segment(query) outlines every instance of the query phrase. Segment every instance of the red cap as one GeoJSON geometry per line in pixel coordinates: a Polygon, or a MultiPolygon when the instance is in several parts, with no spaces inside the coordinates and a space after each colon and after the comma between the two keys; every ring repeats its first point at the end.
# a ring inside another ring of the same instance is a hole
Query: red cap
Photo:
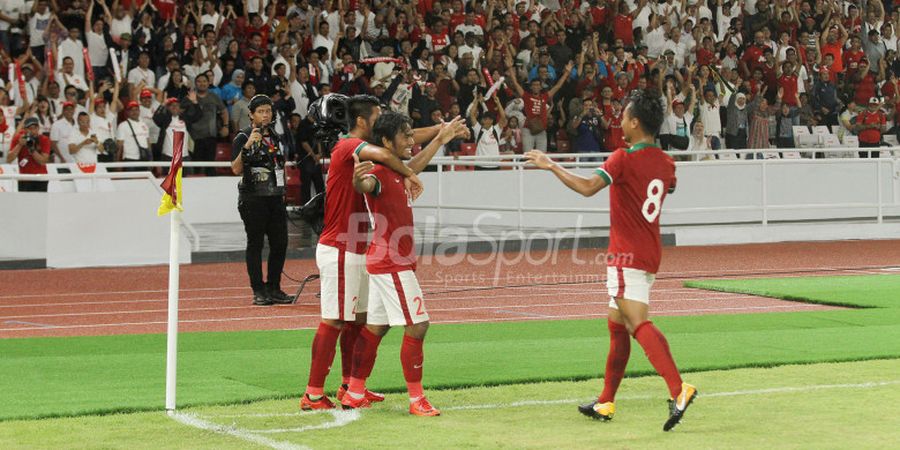
{"type": "Polygon", "coordinates": [[[165,100],[165,104],[167,105],[175,103],[178,103],[179,101],[178,99],[173,97],[170,97],[165,100]]]}
{"type": "Polygon", "coordinates": [[[127,102],[126,109],[136,108],[140,106],[139,105],[138,102],[134,101],[127,102]]]}
{"type": "Polygon", "coordinates": [[[62,104],[63,109],[64,108],[69,107],[75,107],[75,103],[71,101],[67,101],[62,104]]]}
{"type": "Polygon", "coordinates": [[[153,95],[151,91],[147,89],[143,89],[140,94],[140,98],[152,98],[153,95]]]}
{"type": "Polygon", "coordinates": [[[105,104],[105,102],[104,98],[100,97],[99,97],[95,99],[94,102],[95,105],[105,104]]]}
{"type": "Polygon", "coordinates": [[[679,106],[683,106],[684,104],[682,101],[678,100],[674,100],[672,104],[672,106],[673,108],[679,106]]]}

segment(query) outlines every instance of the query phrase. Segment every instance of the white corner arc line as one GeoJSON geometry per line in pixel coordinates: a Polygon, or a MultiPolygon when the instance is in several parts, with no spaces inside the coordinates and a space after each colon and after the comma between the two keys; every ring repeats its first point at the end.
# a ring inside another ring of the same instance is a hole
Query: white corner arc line
{"type": "Polygon", "coordinates": [[[235,427],[218,424],[206,421],[190,413],[174,412],[168,415],[174,420],[185,425],[202,430],[230,436],[252,443],[262,446],[278,450],[308,450],[309,447],[299,445],[289,442],[274,440],[264,436],[260,436],[251,432],[235,427]]]}
{"type": "Polygon", "coordinates": [[[250,433],[268,434],[285,433],[298,433],[316,430],[323,430],[342,427],[361,419],[361,415],[360,411],[355,409],[346,411],[340,410],[330,412],[334,420],[317,425],[310,425],[292,428],[271,429],[245,430],[250,433]]]}

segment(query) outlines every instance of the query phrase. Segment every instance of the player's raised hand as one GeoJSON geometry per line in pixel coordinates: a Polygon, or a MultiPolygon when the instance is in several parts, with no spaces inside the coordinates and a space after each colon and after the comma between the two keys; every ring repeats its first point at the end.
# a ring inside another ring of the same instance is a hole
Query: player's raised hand
{"type": "Polygon", "coordinates": [[[468,134],[468,128],[460,116],[457,116],[450,121],[443,123],[437,137],[442,144],[446,144],[453,140],[453,139],[466,137],[468,134]]]}
{"type": "Polygon", "coordinates": [[[374,165],[371,161],[367,161],[361,162],[357,154],[355,153],[353,154],[354,164],[354,168],[353,181],[354,185],[360,184],[364,179],[366,175],[374,169],[374,165]]]}
{"type": "Polygon", "coordinates": [[[524,153],[525,160],[527,164],[530,164],[540,169],[544,170],[548,170],[553,167],[554,163],[546,154],[539,150],[532,150],[524,153]]]}

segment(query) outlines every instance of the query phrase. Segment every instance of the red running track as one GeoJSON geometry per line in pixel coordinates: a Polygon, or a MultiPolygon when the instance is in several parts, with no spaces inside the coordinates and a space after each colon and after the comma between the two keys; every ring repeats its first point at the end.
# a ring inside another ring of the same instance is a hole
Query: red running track
{"type": "MultiPolygon", "coordinates": [[[[453,265],[444,265],[434,260],[422,259],[418,272],[433,323],[450,323],[567,319],[605,316],[608,300],[600,279],[606,268],[598,262],[600,250],[560,251],[553,260],[543,252],[503,254],[507,262],[485,261],[486,255],[466,255],[453,265]]],[[[0,338],[155,333],[166,332],[167,266],[85,269],[0,271],[0,338]]],[[[830,307],[789,302],[755,296],[712,292],[683,288],[683,280],[701,278],[788,276],[883,273],[900,264],[900,241],[848,241],[823,243],[797,243],[704,247],[665,247],[663,261],[651,299],[652,315],[675,315],[822,310],[830,307]]],[[[296,306],[252,307],[243,263],[183,265],[181,273],[180,332],[314,328],[318,322],[318,283],[309,284],[296,306]]],[[[292,260],[285,267],[286,274],[298,279],[316,271],[313,260],[292,260]]],[[[288,292],[297,288],[297,284],[285,279],[284,287],[288,292]]]]}

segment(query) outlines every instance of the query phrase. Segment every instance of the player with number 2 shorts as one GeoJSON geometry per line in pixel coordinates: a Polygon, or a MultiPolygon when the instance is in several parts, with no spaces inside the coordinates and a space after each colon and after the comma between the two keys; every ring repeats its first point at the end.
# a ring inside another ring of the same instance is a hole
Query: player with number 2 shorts
{"type": "Polygon", "coordinates": [[[526,153],[526,161],[542,169],[549,170],[569,188],[585,196],[592,196],[605,187],[610,186],[610,241],[607,258],[607,290],[609,297],[608,327],[610,334],[610,346],[604,379],[604,389],[596,401],[579,406],[579,412],[596,419],[611,420],[615,412],[614,396],[623,377],[630,354],[630,336],[638,341],[653,366],[666,382],[670,393],[669,416],[662,429],[667,432],[679,423],[687,408],[696,397],[698,389],[682,381],[664,335],[648,318],[650,291],[660,264],[661,250],[659,219],[667,193],[673,192],[676,184],[674,161],[655,144],[665,110],[658,93],[651,91],[634,91],[623,113],[622,128],[625,139],[632,147],[616,150],[591,176],[585,177],[564,169],[538,150],[526,153]]]}

